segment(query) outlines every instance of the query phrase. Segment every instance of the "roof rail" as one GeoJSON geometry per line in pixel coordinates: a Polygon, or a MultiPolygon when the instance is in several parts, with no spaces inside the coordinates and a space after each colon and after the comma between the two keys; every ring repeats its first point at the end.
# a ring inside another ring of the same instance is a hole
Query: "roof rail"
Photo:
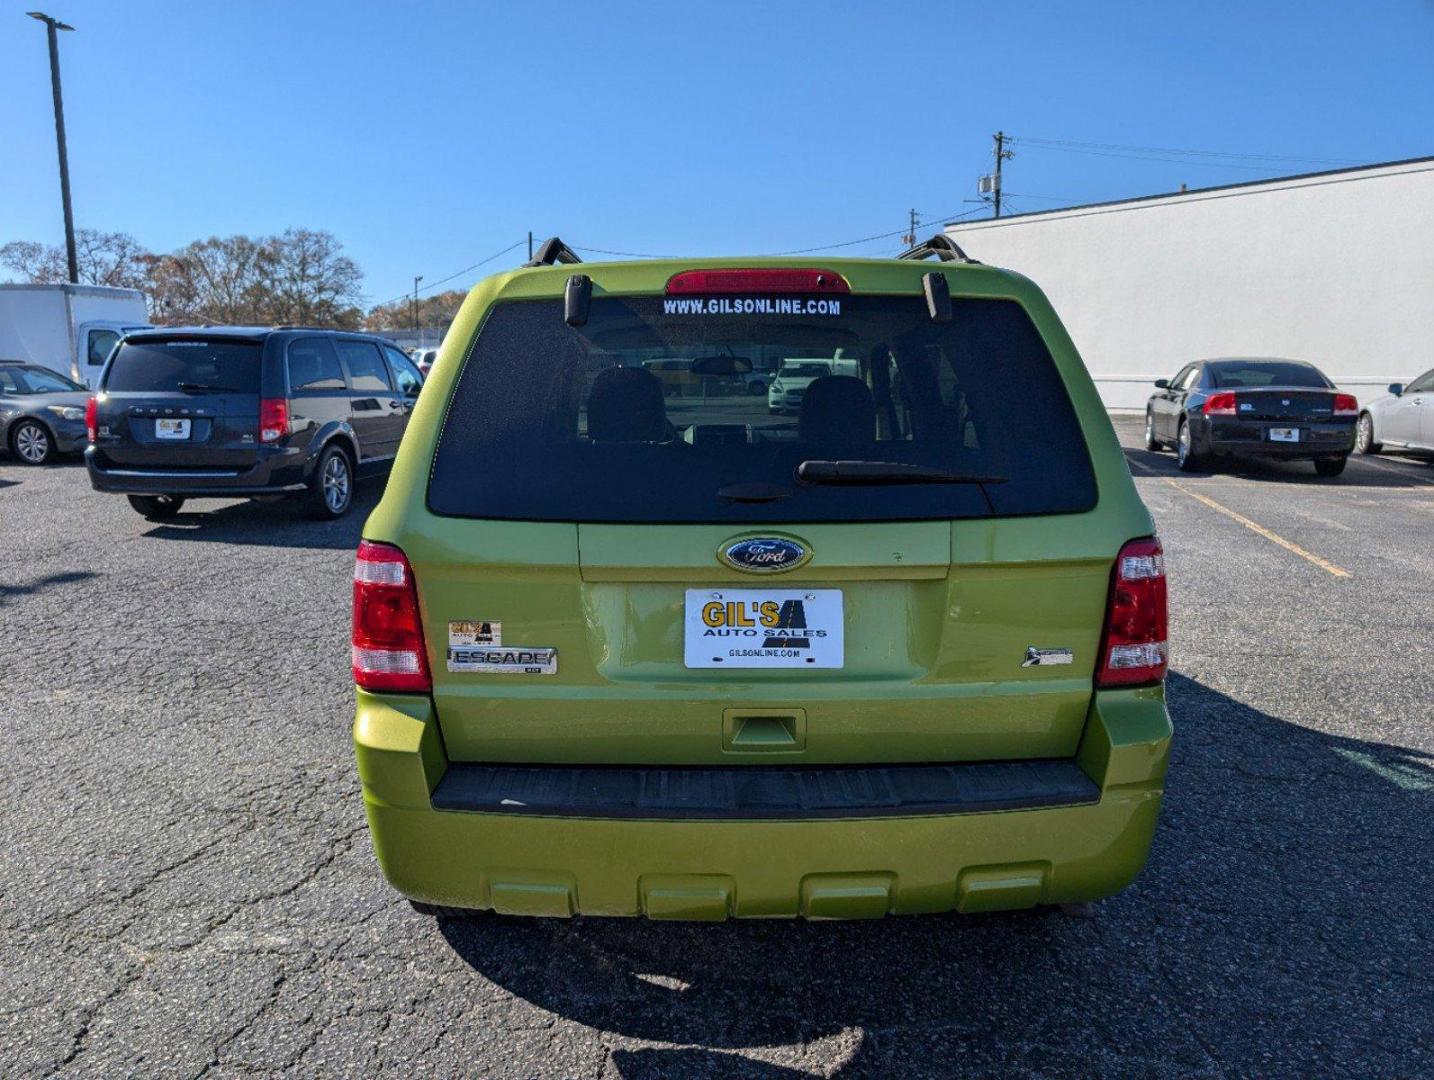
{"type": "Polygon", "coordinates": [[[944,233],[937,233],[929,239],[918,244],[899,255],[898,259],[923,260],[934,256],[940,261],[959,261],[976,264],[977,260],[971,259],[955,242],[950,236],[944,233]]]}
{"type": "Polygon", "coordinates": [[[580,257],[558,237],[554,236],[543,242],[534,258],[522,265],[526,267],[550,266],[559,263],[569,264],[583,262],[580,257]]]}

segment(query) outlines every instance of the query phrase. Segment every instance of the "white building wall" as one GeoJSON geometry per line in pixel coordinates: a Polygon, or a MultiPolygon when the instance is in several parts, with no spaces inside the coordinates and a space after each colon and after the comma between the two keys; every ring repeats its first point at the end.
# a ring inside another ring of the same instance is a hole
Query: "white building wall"
{"type": "Polygon", "coordinates": [[[1070,332],[1109,408],[1142,409],[1156,378],[1173,376],[1189,360],[1218,356],[1280,356],[1309,360],[1361,400],[1378,396],[1389,382],[1406,382],[1434,366],[1434,163],[1431,159],[951,226],[948,231],[972,258],[1024,273],[1043,288],[1070,332]]]}

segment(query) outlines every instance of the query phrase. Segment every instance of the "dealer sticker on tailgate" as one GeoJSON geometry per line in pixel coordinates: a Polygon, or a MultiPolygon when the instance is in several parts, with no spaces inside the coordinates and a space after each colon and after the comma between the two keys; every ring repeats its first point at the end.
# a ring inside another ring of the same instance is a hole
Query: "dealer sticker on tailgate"
{"type": "Polygon", "coordinates": [[[841,668],[844,662],[843,599],[841,589],[688,589],[685,596],[684,665],[689,668],[841,668]]]}

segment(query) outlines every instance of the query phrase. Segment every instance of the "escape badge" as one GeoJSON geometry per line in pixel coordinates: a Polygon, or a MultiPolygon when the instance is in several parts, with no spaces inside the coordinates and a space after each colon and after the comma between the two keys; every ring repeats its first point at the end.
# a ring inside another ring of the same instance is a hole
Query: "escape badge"
{"type": "Polygon", "coordinates": [[[557,650],[549,647],[507,646],[502,645],[501,623],[494,621],[451,621],[449,625],[449,637],[447,653],[447,671],[458,673],[535,675],[555,675],[557,671],[557,650]]]}

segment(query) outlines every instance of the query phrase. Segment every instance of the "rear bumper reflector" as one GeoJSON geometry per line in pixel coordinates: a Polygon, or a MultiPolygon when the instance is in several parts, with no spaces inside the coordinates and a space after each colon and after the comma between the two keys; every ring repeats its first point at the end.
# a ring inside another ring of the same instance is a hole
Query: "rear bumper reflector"
{"type": "Polygon", "coordinates": [[[947,815],[1097,803],[1100,794],[1098,786],[1071,760],[1040,760],[1027,762],[918,765],[798,767],[608,767],[451,764],[431,795],[436,810],[585,818],[720,820],[764,820],[947,815]]]}

